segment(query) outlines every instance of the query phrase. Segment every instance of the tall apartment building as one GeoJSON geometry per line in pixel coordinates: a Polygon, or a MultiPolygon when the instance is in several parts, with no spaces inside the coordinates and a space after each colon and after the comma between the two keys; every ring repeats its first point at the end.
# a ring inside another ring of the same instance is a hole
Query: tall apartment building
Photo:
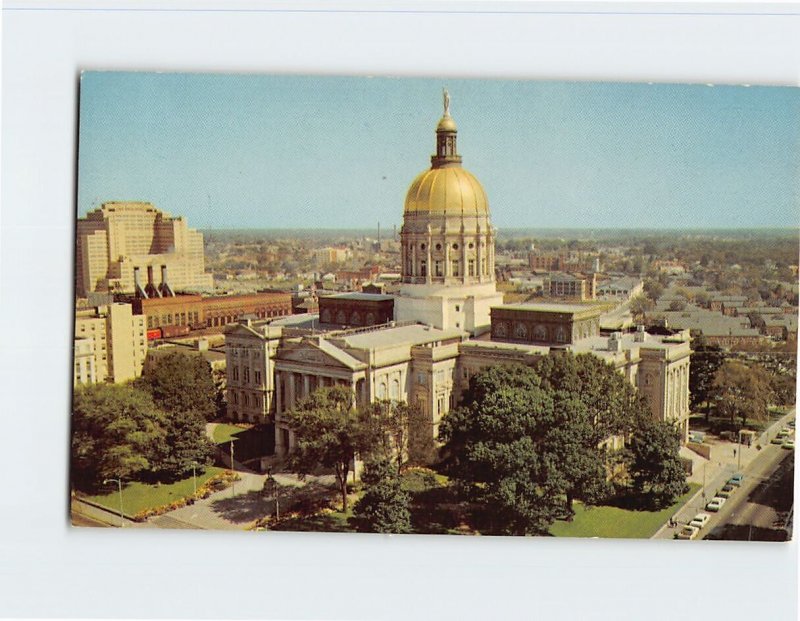
{"type": "Polygon", "coordinates": [[[167,286],[174,290],[213,290],[213,276],[205,272],[202,233],[188,227],[187,221],[181,217],[174,218],[146,202],[108,202],[77,221],[76,276],[77,297],[87,297],[90,292],[109,291],[121,293],[136,293],[138,277],[141,289],[160,290],[167,286]],[[169,272],[169,284],[165,281],[169,272]]]}
{"type": "Polygon", "coordinates": [[[147,352],[146,323],[146,315],[134,315],[130,304],[115,303],[97,308],[81,309],[76,310],[75,329],[75,372],[74,383],[105,382],[122,383],[140,376],[147,352]],[[91,351],[87,342],[91,340],[91,351]],[[86,360],[91,356],[93,361],[86,360]]]}

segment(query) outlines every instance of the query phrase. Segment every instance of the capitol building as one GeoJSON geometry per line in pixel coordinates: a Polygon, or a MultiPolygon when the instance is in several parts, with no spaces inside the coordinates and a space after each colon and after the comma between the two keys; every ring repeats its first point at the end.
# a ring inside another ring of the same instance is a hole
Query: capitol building
{"type": "Polygon", "coordinates": [[[440,419],[457,404],[472,375],[489,366],[514,363],[529,364],[538,357],[566,352],[594,355],[610,363],[647,397],[654,417],[675,423],[685,441],[688,433],[690,344],[688,331],[668,336],[647,334],[641,327],[634,333],[600,333],[600,307],[588,304],[505,304],[495,282],[495,230],[492,226],[488,198],[479,180],[464,168],[457,146],[457,126],[450,113],[449,96],[444,92],[444,113],[437,125],[431,165],[412,181],[406,194],[401,234],[401,286],[395,296],[359,293],[338,294],[320,301],[320,314],[293,316],[261,321],[243,319],[225,333],[228,414],[231,419],[256,423],[274,420],[276,453],[281,456],[292,450],[296,440],[283,415],[319,387],[346,386],[358,404],[390,399],[415,404],[424,418],[423,438],[430,446],[436,441],[440,419]],[[393,308],[393,321],[372,325],[363,318],[376,316],[376,308],[393,308]],[[319,319],[336,316],[335,326],[319,319]]]}

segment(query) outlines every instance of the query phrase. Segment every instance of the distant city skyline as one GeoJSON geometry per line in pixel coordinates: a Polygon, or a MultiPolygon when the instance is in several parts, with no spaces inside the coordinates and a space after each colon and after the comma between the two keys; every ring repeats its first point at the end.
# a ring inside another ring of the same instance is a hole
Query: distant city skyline
{"type": "Polygon", "coordinates": [[[86,72],[81,80],[78,204],[79,217],[107,201],[145,200],[201,229],[304,228],[390,228],[400,224],[406,191],[413,178],[430,165],[436,123],[442,114],[442,87],[448,88],[464,166],[479,179],[487,191],[494,225],[500,228],[612,228],[659,229],[798,227],[800,216],[800,89],[788,87],[750,87],[479,80],[86,72]]]}

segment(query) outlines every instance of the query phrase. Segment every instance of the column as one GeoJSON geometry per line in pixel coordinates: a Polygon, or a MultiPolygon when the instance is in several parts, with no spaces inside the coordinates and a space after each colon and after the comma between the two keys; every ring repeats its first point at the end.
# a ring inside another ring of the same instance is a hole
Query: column
{"type": "Polygon", "coordinates": [[[281,372],[276,371],[275,375],[274,388],[274,395],[276,406],[276,419],[282,412],[282,406],[281,391],[282,383],[281,372]]]}
{"type": "Polygon", "coordinates": [[[295,387],[295,383],[294,372],[288,372],[285,376],[288,381],[289,391],[287,409],[293,408],[296,402],[295,387]]]}
{"type": "Polygon", "coordinates": [[[308,398],[310,395],[310,376],[307,374],[303,374],[303,398],[308,398]]]}

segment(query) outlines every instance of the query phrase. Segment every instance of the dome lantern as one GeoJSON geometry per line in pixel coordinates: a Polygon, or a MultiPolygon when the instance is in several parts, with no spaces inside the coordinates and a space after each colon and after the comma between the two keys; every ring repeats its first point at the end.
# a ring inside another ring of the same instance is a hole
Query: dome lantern
{"type": "Polygon", "coordinates": [[[449,166],[460,165],[463,160],[457,151],[456,139],[457,133],[457,127],[449,112],[450,98],[448,91],[443,88],[443,101],[444,113],[437,126],[436,133],[436,154],[431,157],[432,168],[441,168],[449,166]]]}

